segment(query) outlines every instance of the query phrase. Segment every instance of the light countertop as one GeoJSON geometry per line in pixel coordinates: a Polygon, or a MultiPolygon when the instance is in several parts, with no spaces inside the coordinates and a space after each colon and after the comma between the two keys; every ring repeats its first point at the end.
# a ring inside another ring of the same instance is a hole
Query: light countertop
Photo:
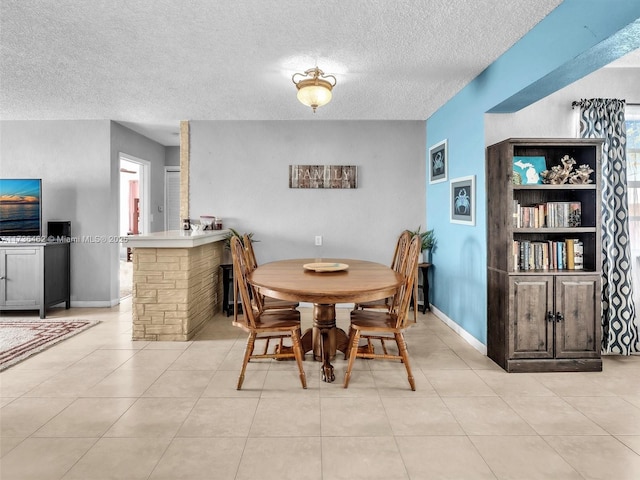
{"type": "Polygon", "coordinates": [[[222,230],[208,230],[200,232],[178,230],[174,230],[150,233],[145,235],[133,235],[120,237],[123,245],[132,248],[191,248],[219,241],[223,241],[229,230],[224,229],[222,230]]]}

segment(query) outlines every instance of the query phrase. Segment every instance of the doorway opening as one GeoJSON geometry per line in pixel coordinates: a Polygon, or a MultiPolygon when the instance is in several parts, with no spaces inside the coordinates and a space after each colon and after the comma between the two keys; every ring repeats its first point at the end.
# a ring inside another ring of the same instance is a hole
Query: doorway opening
{"type": "Polygon", "coordinates": [[[165,168],[165,204],[164,208],[165,218],[165,230],[177,230],[181,229],[180,209],[180,166],[169,166],[165,168]]]}
{"type": "MultiPolygon", "coordinates": [[[[120,191],[119,198],[119,236],[138,235],[150,232],[149,197],[149,162],[120,152],[119,187],[120,191]]],[[[124,298],[132,294],[133,267],[132,260],[132,250],[125,244],[121,244],[119,254],[119,298],[124,298]]]]}

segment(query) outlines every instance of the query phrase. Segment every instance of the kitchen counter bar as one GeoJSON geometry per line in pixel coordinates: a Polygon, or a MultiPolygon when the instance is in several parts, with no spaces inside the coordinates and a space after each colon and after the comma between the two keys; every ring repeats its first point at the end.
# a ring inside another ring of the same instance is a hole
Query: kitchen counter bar
{"type": "Polygon", "coordinates": [[[132,336],[133,340],[171,341],[188,341],[196,335],[221,307],[222,291],[222,283],[219,276],[224,240],[228,230],[198,232],[168,231],[142,235],[121,237],[123,244],[132,250],[133,270],[132,313],[133,321],[132,336]]]}

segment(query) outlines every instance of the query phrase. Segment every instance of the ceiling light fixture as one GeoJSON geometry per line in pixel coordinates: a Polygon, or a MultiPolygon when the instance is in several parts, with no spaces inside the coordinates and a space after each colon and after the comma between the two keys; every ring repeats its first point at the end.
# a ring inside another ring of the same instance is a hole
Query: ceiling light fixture
{"type": "Polygon", "coordinates": [[[291,77],[298,90],[297,97],[302,104],[312,107],[314,114],[317,107],[325,105],[331,101],[332,97],[332,89],[336,84],[336,78],[332,75],[325,75],[324,72],[317,67],[307,70],[303,73],[296,73],[291,77]],[[296,77],[300,77],[296,82],[296,77]]]}

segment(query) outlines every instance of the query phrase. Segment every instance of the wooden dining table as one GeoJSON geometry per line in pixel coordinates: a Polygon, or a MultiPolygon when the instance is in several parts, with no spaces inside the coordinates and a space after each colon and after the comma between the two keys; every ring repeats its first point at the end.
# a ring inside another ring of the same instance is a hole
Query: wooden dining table
{"type": "Polygon", "coordinates": [[[261,294],[283,300],[313,303],[313,326],[302,334],[302,343],[305,353],[313,350],[314,359],[322,362],[322,377],[325,382],[332,382],[335,378],[330,360],[334,358],[337,350],[346,353],[348,346],[348,334],[336,326],[336,304],[347,303],[358,303],[381,299],[394,295],[403,280],[402,275],[385,265],[369,261],[353,259],[319,259],[306,258],[283,260],[262,264],[249,275],[248,280],[261,294]],[[316,263],[336,264],[348,267],[338,271],[316,271],[304,266],[316,263]]]}

